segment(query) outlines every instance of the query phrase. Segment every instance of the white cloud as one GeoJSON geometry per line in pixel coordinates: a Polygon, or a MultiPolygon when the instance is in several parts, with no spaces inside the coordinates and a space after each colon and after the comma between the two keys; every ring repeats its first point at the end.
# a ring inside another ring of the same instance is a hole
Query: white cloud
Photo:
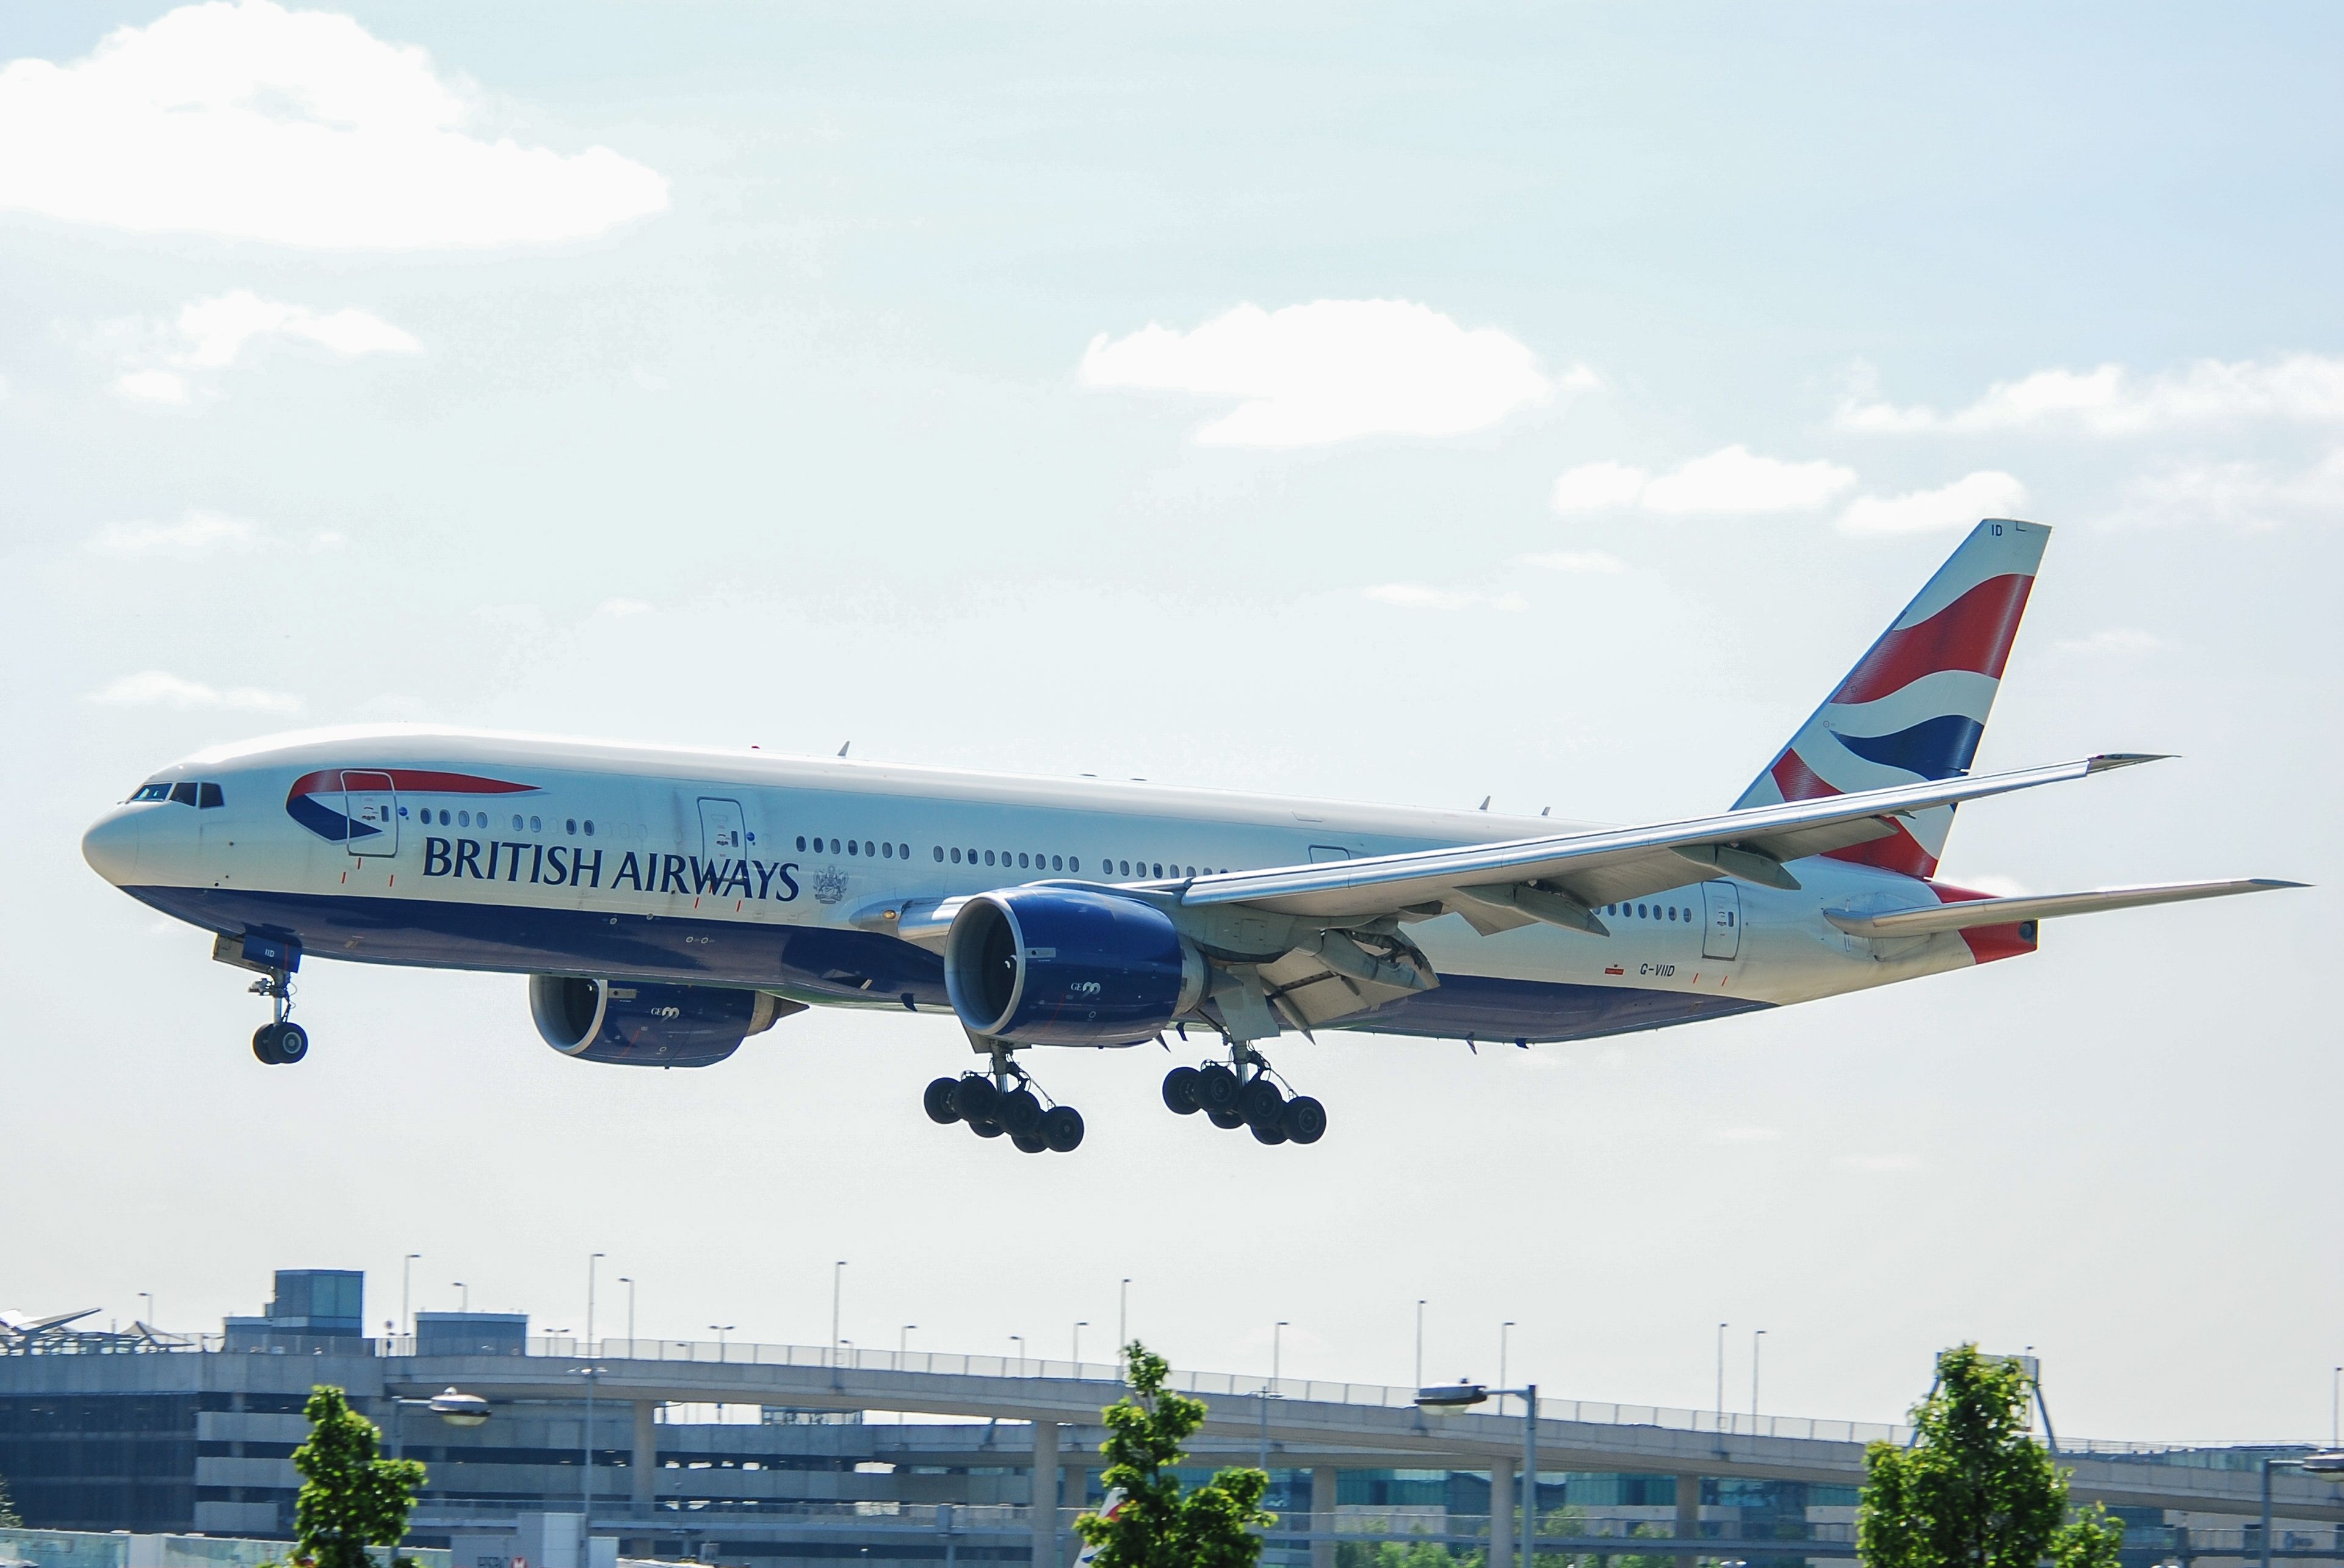
{"type": "Polygon", "coordinates": [[[1365,597],[1374,602],[1403,608],[1445,611],[1483,607],[1514,613],[1526,606],[1521,596],[1513,592],[1494,594],[1469,589],[1444,589],[1419,583],[1397,582],[1367,587],[1363,592],[1365,597]]]}
{"type": "Polygon", "coordinates": [[[595,607],[593,614],[616,619],[631,618],[651,612],[653,607],[650,602],[637,599],[619,597],[606,600],[595,607]]]}
{"type": "Polygon", "coordinates": [[[2263,529],[2299,521],[2331,521],[2344,511],[2344,447],[2338,447],[2293,475],[2276,475],[2264,464],[2248,460],[2190,460],[2166,464],[2131,481],[2108,521],[2121,524],[2166,525],[2215,523],[2247,529],[2263,529]]]}
{"type": "Polygon", "coordinates": [[[1854,470],[1824,460],[1796,462],[1755,455],[1738,443],[1685,463],[1672,473],[1653,477],[1642,469],[1609,462],[1582,465],[1567,471],[1557,480],[1551,499],[1557,510],[1567,512],[1635,505],[1650,511],[1673,515],[1764,512],[1803,510],[1820,506],[1856,483],[1854,470]]]}
{"type": "Polygon", "coordinates": [[[1591,387],[1596,378],[1582,366],[1550,379],[1529,348],[1495,328],[1469,329],[1426,306],[1403,300],[1319,300],[1271,311],[1244,304],[1187,332],[1156,323],[1116,339],[1102,332],[1089,343],[1079,368],[1083,383],[1099,388],[1175,391],[1241,400],[1236,409],[1197,429],[1201,444],[1281,448],[1327,444],[1374,435],[1452,437],[1491,426],[1521,409],[1548,401],[1557,390],[1591,387]]]}
{"type": "Polygon", "coordinates": [[[225,550],[240,551],[251,549],[261,539],[260,530],[253,522],[209,511],[190,510],[177,522],[161,523],[140,521],[106,524],[88,542],[88,548],[99,553],[123,559],[154,557],[189,559],[225,550]]]}
{"type": "Polygon", "coordinates": [[[262,299],[248,290],[237,290],[213,298],[191,303],[182,309],[176,328],[185,344],[175,362],[190,367],[220,368],[233,364],[246,345],[255,338],[274,338],[314,343],[348,358],[371,353],[419,354],[423,347],[412,335],[364,310],[350,308],[328,313],[289,303],[262,299]]]}
{"type": "Polygon", "coordinates": [[[1527,555],[1521,558],[1522,563],[1553,571],[1574,573],[1614,574],[1625,572],[1627,565],[1618,558],[1603,551],[1558,551],[1527,555]]]}
{"type": "Polygon", "coordinates": [[[116,705],[148,705],[166,704],[181,709],[228,709],[291,713],[300,708],[300,700],[293,695],[251,687],[217,688],[159,671],[151,670],[124,676],[89,696],[92,701],[116,705]]]}
{"type": "Polygon", "coordinates": [[[183,5],[145,26],[126,25],[106,35],[88,57],[65,65],[28,56],[0,68],[0,209],[145,232],[191,231],[322,248],[399,248],[541,243],[585,238],[668,206],[667,179],[603,147],[570,156],[473,134],[478,94],[466,84],[440,76],[423,50],[380,41],[347,15],[287,9],[265,0],[183,5]]]}
{"type": "Polygon", "coordinates": [[[1563,512],[1601,510],[1632,504],[1642,495],[1648,477],[1644,470],[1608,460],[1577,466],[1559,476],[1552,490],[1551,503],[1556,511],[1563,512]]]}
{"type": "Polygon", "coordinates": [[[2344,423],[2344,358],[2299,352],[2261,362],[2203,359],[2150,377],[2138,376],[2117,364],[2106,364],[2086,372],[2053,369],[1993,386],[1973,404],[1947,414],[1925,406],[1900,407],[1863,395],[1847,400],[1838,410],[1837,422],[1849,430],[1970,432],[2044,428],[2073,428],[2101,436],[2127,436],[2178,428],[2253,420],[2278,420],[2321,424],[2344,423]]]}
{"type": "Polygon", "coordinates": [[[177,372],[157,369],[126,372],[116,381],[117,389],[126,395],[139,400],[180,404],[189,401],[189,390],[186,378],[177,372]]]}
{"type": "Polygon", "coordinates": [[[1840,530],[1850,534],[1893,534],[1967,528],[1984,518],[2014,515],[2026,500],[2026,489],[2013,475],[1998,470],[1978,470],[1939,489],[1891,497],[1862,496],[1852,501],[1840,519],[1840,530]]]}
{"type": "Polygon", "coordinates": [[[2174,646],[2169,641],[2138,628],[2109,628],[2086,637],[2064,640],[2055,644],[2056,651],[2066,654],[2102,658],[2136,658],[2174,646]]]}

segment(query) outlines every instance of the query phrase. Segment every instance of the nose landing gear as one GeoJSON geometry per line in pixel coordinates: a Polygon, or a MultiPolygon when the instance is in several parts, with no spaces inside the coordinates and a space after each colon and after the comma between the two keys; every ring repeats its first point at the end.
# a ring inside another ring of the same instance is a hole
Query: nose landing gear
{"type": "Polygon", "coordinates": [[[271,998],[273,1015],[272,1021],[260,1027],[252,1037],[252,1049],[258,1060],[268,1065],[290,1065],[303,1060],[310,1046],[305,1028],[290,1020],[293,989],[288,970],[271,970],[249,986],[250,993],[271,998]]]}
{"type": "Polygon", "coordinates": [[[963,1121],[981,1138],[1006,1137],[1024,1153],[1071,1152],[1082,1143],[1086,1128],[1081,1114],[1071,1106],[1053,1103],[1046,1106],[1029,1075],[1016,1065],[1006,1048],[994,1052],[991,1072],[934,1079],[924,1093],[924,1108],[932,1120],[942,1125],[963,1121]]]}
{"type": "Polygon", "coordinates": [[[1213,1062],[1201,1067],[1177,1067],[1165,1077],[1162,1092],[1166,1107],[1180,1116],[1204,1112],[1214,1126],[1228,1130],[1248,1128],[1257,1140],[1267,1145],[1316,1143],[1324,1134],[1328,1121],[1323,1105],[1312,1096],[1287,1096],[1273,1079],[1270,1066],[1258,1052],[1241,1043],[1232,1046],[1230,1066],[1213,1062]]]}

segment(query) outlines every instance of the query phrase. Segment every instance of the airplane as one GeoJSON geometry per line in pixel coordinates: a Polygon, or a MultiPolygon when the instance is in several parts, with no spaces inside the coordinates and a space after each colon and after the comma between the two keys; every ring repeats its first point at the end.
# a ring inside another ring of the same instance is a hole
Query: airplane
{"type": "Polygon", "coordinates": [[[530,1018],[551,1048],[587,1062],[692,1068],[718,1063],[786,1017],[819,1005],[954,1015],[983,1065],[926,1086],[925,1114],[1035,1153],[1076,1148],[1086,1130],[1078,1109],[1050,1099],[1016,1054],[1038,1047],[1127,1047],[1196,1031],[1212,1045],[1162,1082],[1167,1108],[1269,1143],[1314,1144],[1327,1130],[1325,1106],[1272,1068],[1264,1047],[1287,1031],[1350,1030],[1525,1046],[1652,1029],[1816,999],[2032,953],[2045,918],[2302,885],[2263,878],[1996,896],[1935,880],[1957,805],[2161,759],[2120,753],[1988,775],[1969,773],[2050,532],[2043,524],[1983,520],[1727,811],[1622,828],[1463,810],[1409,809],[1101,780],[1028,777],[735,750],[691,750],[410,726],[318,730],[207,750],[156,774],[87,830],[83,854],[98,875],[143,903],[214,935],[214,958],[252,971],[273,1012],[251,1043],[263,1064],[303,1060],[309,1037],[291,1018],[293,978],[304,957],[526,975],[530,1018]]]}

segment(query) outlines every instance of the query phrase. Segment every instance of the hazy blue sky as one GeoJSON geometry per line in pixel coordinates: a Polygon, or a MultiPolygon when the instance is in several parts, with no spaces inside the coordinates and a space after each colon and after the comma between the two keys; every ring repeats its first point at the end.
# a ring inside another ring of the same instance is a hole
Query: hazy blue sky
{"type": "Polygon", "coordinates": [[[241,976],[86,870],[78,833],[155,766],[206,744],[321,722],[405,719],[1159,780],[1634,820],[1727,803],[1982,510],[2057,526],[1980,766],[2152,749],[2183,760],[1965,811],[1946,875],[2035,890],[2247,873],[2338,883],[2337,515],[2344,506],[2343,13],[2331,6],[389,5],[328,14],[62,4],[0,10],[0,530],[8,593],[0,932],[13,987],[0,1306],[158,1313],[181,1329],[258,1307],[273,1266],[366,1267],[375,1321],[396,1312],[398,1259],[419,1251],[417,1306],[512,1306],[579,1327],[588,1252],[640,1280],[643,1333],[821,1340],[841,1257],[848,1338],[978,1351],[1104,1343],[1127,1274],[1138,1329],[1187,1366],[1265,1371],[1278,1319],[1289,1373],[1406,1381],[1416,1300],[1429,1299],[1428,1376],[1493,1376],[1499,1321],[1518,1320],[1512,1371],[1567,1395],[1705,1405],[1723,1319],[1735,1404],[1763,1327],[1769,1410],[1886,1420],[1921,1392],[1938,1346],[2037,1347],[2061,1431],[2105,1436],[2324,1436],[2344,1333],[2334,1180],[2343,1076],[2329,998],[2344,921],[2328,890],[2060,923],[2035,957],[1863,996],[1615,1042],[1525,1052],[1338,1037],[1278,1053],[1335,1118],[1318,1148],[1266,1150],[1162,1112],[1154,1049],[1044,1062],[1092,1128],[1078,1158],[1030,1160],[924,1120],[918,1088],[967,1055],[948,1022],[801,1016],[705,1073],[591,1068],[537,1042],[518,980],[312,965],[301,1007],[318,1044],[298,1071],[258,1067],[241,976]]]}

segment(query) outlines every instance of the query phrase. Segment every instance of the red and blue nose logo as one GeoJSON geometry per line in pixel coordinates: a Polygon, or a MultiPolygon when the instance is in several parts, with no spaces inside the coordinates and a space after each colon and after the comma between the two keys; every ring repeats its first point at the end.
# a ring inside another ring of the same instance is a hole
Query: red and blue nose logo
{"type": "Polygon", "coordinates": [[[475,775],[429,770],[351,768],[318,770],[295,780],[286,800],[287,814],[308,831],[330,842],[351,845],[384,835],[408,810],[399,797],[414,794],[485,797],[534,793],[537,786],[475,775]]]}

